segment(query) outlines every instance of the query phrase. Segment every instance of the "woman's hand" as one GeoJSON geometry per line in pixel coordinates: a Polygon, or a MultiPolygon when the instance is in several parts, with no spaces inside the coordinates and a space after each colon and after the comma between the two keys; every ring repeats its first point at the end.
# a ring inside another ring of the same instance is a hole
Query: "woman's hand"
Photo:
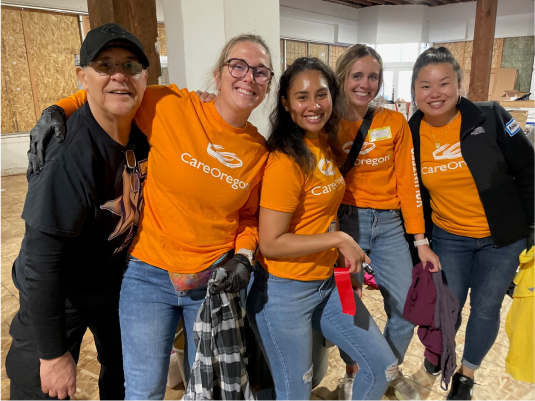
{"type": "Polygon", "coordinates": [[[441,268],[439,257],[432,251],[428,245],[421,245],[417,247],[418,253],[419,258],[424,268],[425,268],[427,262],[431,262],[434,267],[430,272],[438,272],[441,268]]]}
{"type": "Polygon", "coordinates": [[[200,99],[203,103],[207,103],[212,101],[216,98],[216,94],[207,92],[205,90],[205,92],[198,90],[196,92],[200,99]]]}
{"type": "Polygon", "coordinates": [[[371,260],[369,258],[351,236],[343,232],[337,232],[341,237],[341,245],[338,247],[340,252],[344,257],[345,263],[345,267],[349,267],[349,273],[358,273],[361,271],[363,262],[371,263],[371,260]]]}
{"type": "Polygon", "coordinates": [[[350,274],[351,283],[353,290],[357,295],[360,298],[362,298],[362,285],[354,275],[350,274]]]}

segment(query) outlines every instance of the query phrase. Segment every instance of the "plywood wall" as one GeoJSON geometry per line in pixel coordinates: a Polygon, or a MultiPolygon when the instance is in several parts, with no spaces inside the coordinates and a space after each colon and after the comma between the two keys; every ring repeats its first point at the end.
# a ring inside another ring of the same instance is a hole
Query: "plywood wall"
{"type": "Polygon", "coordinates": [[[28,64],[20,9],[14,9],[2,6],[1,21],[1,91],[1,133],[21,132],[30,130],[36,122],[32,88],[28,64]]]}
{"type": "MultiPolygon", "coordinates": [[[[447,48],[458,61],[465,74],[470,74],[473,49],[473,41],[465,41],[463,42],[435,43],[433,47],[438,47],[443,46],[447,48]]],[[[501,68],[501,63],[504,38],[499,38],[494,40],[493,46],[492,67],[490,68],[501,68]]]]}
{"type": "Polygon", "coordinates": [[[159,55],[162,56],[167,56],[166,36],[165,35],[165,26],[162,24],[158,24],[157,30],[158,32],[158,37],[159,55]]]}
{"type": "Polygon", "coordinates": [[[36,100],[36,107],[39,111],[53,104],[62,98],[70,95],[78,89],[78,85],[75,70],[75,55],[79,53],[80,45],[81,47],[78,19],[77,15],[45,12],[34,10],[22,10],[22,22],[25,34],[29,66],[36,100]]]}

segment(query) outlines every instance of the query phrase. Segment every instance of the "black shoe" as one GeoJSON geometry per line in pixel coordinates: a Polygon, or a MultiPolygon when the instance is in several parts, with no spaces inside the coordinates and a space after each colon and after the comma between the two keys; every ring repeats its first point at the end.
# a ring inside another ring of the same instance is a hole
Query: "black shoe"
{"type": "Polygon", "coordinates": [[[426,358],[424,358],[424,368],[426,372],[434,376],[435,376],[439,375],[441,371],[440,362],[440,356],[438,360],[438,365],[435,365],[432,363],[426,358]]]}
{"type": "Polygon", "coordinates": [[[451,390],[447,397],[447,400],[472,400],[473,388],[474,384],[474,380],[458,372],[453,375],[451,386],[451,390]]]}

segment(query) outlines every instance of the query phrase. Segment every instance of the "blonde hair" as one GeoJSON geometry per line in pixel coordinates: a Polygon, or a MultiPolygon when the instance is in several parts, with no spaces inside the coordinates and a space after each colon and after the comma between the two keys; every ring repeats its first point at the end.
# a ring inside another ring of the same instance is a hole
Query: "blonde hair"
{"type": "MultiPolygon", "coordinates": [[[[269,68],[272,68],[273,65],[271,52],[269,48],[264,40],[261,36],[252,34],[244,34],[233,37],[229,40],[225,45],[221,51],[220,55],[216,63],[213,67],[210,72],[210,81],[208,86],[214,86],[214,80],[216,75],[220,75],[224,66],[233,47],[239,43],[245,42],[249,42],[257,44],[263,47],[266,51],[269,61],[269,68]]],[[[268,91],[271,84],[272,80],[268,83],[268,91]]]]}
{"type": "MultiPolygon", "coordinates": [[[[383,85],[384,81],[383,73],[384,69],[382,59],[378,52],[371,47],[364,44],[357,44],[348,48],[338,59],[336,63],[335,71],[342,89],[345,95],[345,87],[352,67],[355,61],[367,56],[370,56],[377,60],[380,66],[380,69],[378,83],[378,91],[375,96],[377,96],[383,85]]],[[[376,113],[378,108],[377,106],[376,113]]]]}

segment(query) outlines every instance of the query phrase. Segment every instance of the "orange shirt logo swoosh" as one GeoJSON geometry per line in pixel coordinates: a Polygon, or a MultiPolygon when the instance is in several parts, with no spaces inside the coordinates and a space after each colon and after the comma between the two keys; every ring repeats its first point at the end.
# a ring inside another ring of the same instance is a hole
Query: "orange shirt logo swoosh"
{"type": "Polygon", "coordinates": [[[448,143],[442,146],[433,152],[433,156],[435,160],[452,159],[458,158],[462,156],[460,148],[460,142],[457,143],[451,146],[448,143]],[[447,147],[450,146],[449,148],[447,147]]]}
{"type": "MultiPolygon", "coordinates": [[[[360,151],[359,154],[366,154],[368,153],[374,149],[376,145],[373,143],[368,142],[364,142],[360,151]]],[[[353,140],[349,142],[345,143],[342,148],[345,153],[349,154],[352,146],[353,144],[353,140]]]]}
{"type": "Polygon", "coordinates": [[[326,176],[331,176],[335,175],[335,171],[333,161],[322,158],[318,164],[318,169],[326,176]]]}
{"type": "Polygon", "coordinates": [[[242,167],[243,163],[234,153],[228,152],[221,152],[219,151],[225,148],[223,146],[209,143],[207,149],[208,154],[216,159],[224,165],[230,168],[235,168],[242,167]]]}

